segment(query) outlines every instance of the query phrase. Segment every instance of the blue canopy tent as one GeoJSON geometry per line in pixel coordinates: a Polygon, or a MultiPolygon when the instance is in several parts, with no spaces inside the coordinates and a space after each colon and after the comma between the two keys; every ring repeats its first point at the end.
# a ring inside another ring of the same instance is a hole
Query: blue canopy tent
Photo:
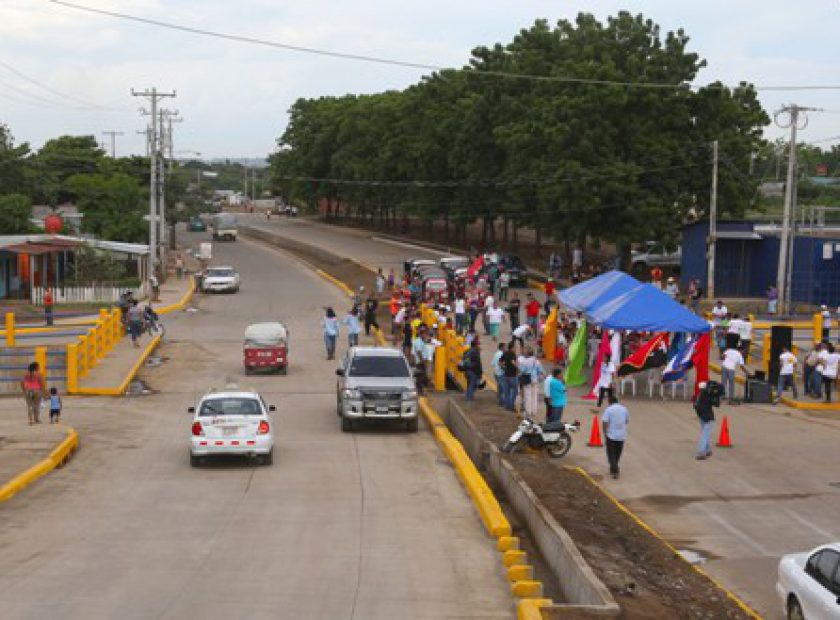
{"type": "Polygon", "coordinates": [[[587,311],[588,318],[595,324],[611,329],[618,329],[653,332],[678,332],[701,333],[711,330],[709,323],[693,313],[650,284],[638,284],[637,286],[603,303],[599,303],[587,311]]]}
{"type": "Polygon", "coordinates": [[[561,291],[558,294],[560,301],[566,306],[574,310],[586,313],[595,308],[635,288],[641,284],[638,280],[623,272],[613,270],[591,279],[561,291]]]}

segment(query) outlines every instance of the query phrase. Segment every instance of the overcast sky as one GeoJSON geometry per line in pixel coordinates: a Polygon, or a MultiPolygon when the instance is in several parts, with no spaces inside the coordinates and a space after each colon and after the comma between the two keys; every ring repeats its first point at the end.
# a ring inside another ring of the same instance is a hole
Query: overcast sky
{"type": "MultiPolygon", "coordinates": [[[[125,132],[117,141],[117,155],[144,152],[144,120],[136,110],[145,102],[130,96],[130,88],[177,90],[178,97],[165,105],[179,110],[184,120],[175,131],[175,148],[202,152],[203,156],[262,156],[271,152],[286,123],[286,110],[296,98],[399,89],[417,81],[424,71],[329,58],[197,36],[86,13],[39,0],[0,0],[0,62],[0,106],[0,121],[9,125],[18,142],[27,141],[37,148],[48,138],[63,134],[94,134],[102,141],[104,129],[125,132]],[[47,90],[10,71],[9,67],[53,90],[47,90]],[[112,110],[86,106],[83,102],[116,108],[112,110]]],[[[462,66],[475,45],[509,42],[517,31],[541,17],[553,22],[587,10],[602,19],[622,9],[643,13],[667,31],[683,27],[691,39],[690,49],[709,61],[698,80],[703,83],[719,79],[731,85],[743,79],[759,85],[839,84],[840,0],[811,0],[799,6],[777,0],[647,0],[643,1],[433,0],[406,2],[382,0],[70,0],[88,6],[196,27],[315,48],[386,57],[432,65],[462,66]]],[[[810,114],[808,127],[799,137],[825,146],[840,142],[840,91],[761,92],[763,105],[770,113],[788,101],[832,111],[810,114]]],[[[777,137],[783,131],[771,125],[766,135],[777,137]]]]}

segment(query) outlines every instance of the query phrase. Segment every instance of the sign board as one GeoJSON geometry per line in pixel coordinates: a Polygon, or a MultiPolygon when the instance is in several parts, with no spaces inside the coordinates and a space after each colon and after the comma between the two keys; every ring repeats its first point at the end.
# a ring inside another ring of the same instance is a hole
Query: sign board
{"type": "Polygon", "coordinates": [[[200,244],[199,257],[200,258],[208,261],[212,259],[212,244],[209,242],[203,242],[200,244]]]}
{"type": "Polygon", "coordinates": [[[833,260],[834,244],[831,242],[824,242],[823,245],[823,256],[822,256],[824,260],[833,260]]]}

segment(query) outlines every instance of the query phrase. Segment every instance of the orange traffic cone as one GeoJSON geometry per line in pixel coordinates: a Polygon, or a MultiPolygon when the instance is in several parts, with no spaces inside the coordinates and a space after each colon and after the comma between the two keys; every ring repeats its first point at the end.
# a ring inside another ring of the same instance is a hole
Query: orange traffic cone
{"type": "Polygon", "coordinates": [[[592,427],[589,441],[587,445],[591,447],[603,447],[600,429],[600,424],[599,419],[597,414],[593,414],[592,427]]]}
{"type": "Polygon", "coordinates": [[[718,441],[716,445],[722,448],[728,448],[732,447],[729,430],[728,416],[724,416],[718,441]]]}

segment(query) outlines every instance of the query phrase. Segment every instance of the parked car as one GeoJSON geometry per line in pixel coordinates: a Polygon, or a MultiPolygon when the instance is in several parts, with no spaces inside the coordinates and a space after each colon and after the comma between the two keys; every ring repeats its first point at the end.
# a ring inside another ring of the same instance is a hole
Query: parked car
{"type": "Polygon", "coordinates": [[[187,225],[188,231],[193,232],[206,232],[207,227],[203,219],[197,216],[190,219],[187,225]]]}
{"type": "Polygon", "coordinates": [[[203,292],[238,292],[240,288],[241,282],[239,273],[232,267],[228,266],[209,267],[204,273],[202,280],[201,288],[203,292]]]}
{"type": "Polygon", "coordinates": [[[817,547],[809,552],[788,554],[782,557],[779,563],[776,590],[786,617],[790,620],[840,620],[840,543],[832,543],[817,547]]]}
{"type": "Polygon", "coordinates": [[[193,416],[190,439],[190,465],[195,467],[201,464],[202,459],[218,456],[246,456],[260,459],[263,464],[271,465],[273,460],[274,436],[271,414],[277,410],[274,405],[266,405],[263,399],[256,391],[228,391],[210,392],[201,399],[197,406],[187,408],[193,416]]]}
{"type": "Polygon", "coordinates": [[[641,250],[635,250],[631,252],[631,263],[634,273],[639,274],[646,274],[652,267],[668,268],[672,270],[679,269],[681,262],[681,247],[678,246],[675,250],[671,251],[662,242],[648,241],[641,250]]]}
{"type": "Polygon", "coordinates": [[[412,370],[402,352],[392,348],[368,347],[353,347],[345,353],[337,370],[337,413],[341,420],[341,429],[345,432],[352,431],[355,423],[364,420],[390,420],[404,422],[407,430],[412,433],[418,431],[418,396],[412,370]]]}

